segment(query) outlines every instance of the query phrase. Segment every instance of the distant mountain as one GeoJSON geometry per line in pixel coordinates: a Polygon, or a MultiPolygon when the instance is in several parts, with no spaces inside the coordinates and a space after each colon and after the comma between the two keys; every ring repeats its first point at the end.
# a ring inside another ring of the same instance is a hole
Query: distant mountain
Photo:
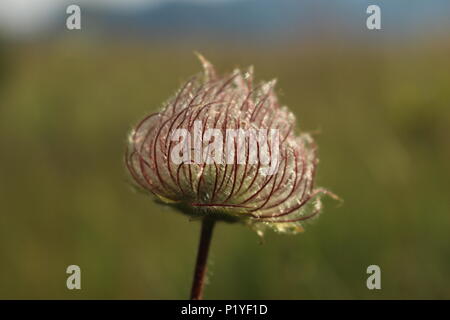
{"type": "Polygon", "coordinates": [[[125,33],[152,38],[163,38],[167,40],[174,38],[178,39],[191,36],[204,36],[210,38],[218,37],[233,38],[237,39],[242,38],[248,39],[249,36],[256,41],[260,41],[270,35],[281,35],[295,25],[304,12],[301,8],[300,1],[290,0],[246,0],[203,4],[175,2],[168,2],[162,5],[134,12],[125,12],[88,10],[87,14],[88,18],[87,30],[104,32],[108,34],[121,34],[125,33]]]}
{"type": "Polygon", "coordinates": [[[379,2],[382,10],[382,31],[384,36],[412,35],[429,30],[450,33],[450,1],[440,0],[421,1],[417,0],[376,1],[360,0],[330,1],[326,0],[242,0],[209,3],[171,2],[134,11],[123,11],[88,8],[83,8],[83,31],[114,37],[142,38],[155,41],[183,41],[183,39],[198,38],[210,41],[243,41],[247,42],[290,41],[304,37],[319,37],[326,34],[367,37],[367,30],[365,26],[367,5],[379,2]]]}

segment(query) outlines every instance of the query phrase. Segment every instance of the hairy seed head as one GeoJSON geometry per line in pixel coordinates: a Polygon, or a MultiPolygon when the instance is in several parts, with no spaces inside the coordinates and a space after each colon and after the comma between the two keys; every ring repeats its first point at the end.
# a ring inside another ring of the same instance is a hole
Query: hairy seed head
{"type": "Polygon", "coordinates": [[[243,222],[260,233],[267,227],[280,232],[296,232],[302,230],[301,222],[317,215],[321,210],[320,196],[324,194],[334,195],[324,189],[313,187],[317,163],[316,146],[311,136],[306,133],[296,134],[295,116],[285,106],[281,106],[274,91],[275,80],[254,84],[252,66],[245,73],[238,69],[226,76],[219,76],[211,64],[200,55],[204,73],[191,77],[166,103],[160,112],[148,115],[130,132],[126,156],[126,165],[134,181],[144,190],[152,194],[158,201],[176,207],[184,213],[197,217],[214,216],[222,220],[243,222]],[[263,138],[257,136],[256,132],[268,132],[263,138]],[[238,132],[232,140],[229,132],[238,132]],[[179,132],[188,134],[182,137],[179,132]]]}

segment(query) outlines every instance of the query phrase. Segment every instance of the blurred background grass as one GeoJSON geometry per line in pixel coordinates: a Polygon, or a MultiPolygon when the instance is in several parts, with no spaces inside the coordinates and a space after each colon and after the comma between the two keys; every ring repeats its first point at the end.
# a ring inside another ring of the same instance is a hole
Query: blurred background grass
{"type": "Polygon", "coordinates": [[[307,45],[287,45],[269,50],[252,47],[203,44],[193,45],[126,43],[99,43],[67,38],[61,41],[14,44],[3,42],[0,51],[0,298],[115,299],[183,299],[188,298],[199,233],[199,224],[154,203],[146,196],[134,193],[128,184],[123,162],[126,137],[132,125],[145,115],[158,109],[183,81],[201,69],[192,51],[199,50],[223,72],[254,64],[257,78],[267,80],[276,77],[281,101],[292,109],[302,130],[315,131],[320,153],[318,185],[328,188],[344,199],[343,206],[326,200],[324,214],[306,226],[306,232],[297,236],[267,235],[262,246],[254,233],[241,226],[220,224],[215,231],[211,252],[210,283],[206,289],[206,297],[212,299],[335,299],[450,298],[450,255],[449,240],[450,214],[450,105],[450,47],[441,41],[426,41],[385,46],[375,46],[329,40],[312,42],[307,45]],[[82,291],[69,291],[66,287],[66,266],[76,264],[82,268],[82,291]],[[382,272],[382,290],[369,291],[366,287],[366,267],[372,264],[380,265],[382,272]]]}

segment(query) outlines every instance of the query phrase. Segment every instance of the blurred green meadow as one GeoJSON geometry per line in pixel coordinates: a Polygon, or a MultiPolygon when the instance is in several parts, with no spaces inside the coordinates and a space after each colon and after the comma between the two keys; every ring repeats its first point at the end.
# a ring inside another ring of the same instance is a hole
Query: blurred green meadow
{"type": "MultiPolygon", "coordinates": [[[[280,100],[294,111],[301,130],[314,132],[319,146],[320,161],[317,184],[331,190],[344,199],[343,205],[326,199],[322,216],[305,225],[306,231],[296,237],[268,233],[261,244],[256,234],[240,225],[221,224],[215,229],[209,267],[210,282],[204,296],[211,299],[411,299],[450,298],[450,47],[437,43],[398,45],[380,48],[332,43],[326,46],[312,45],[284,50],[242,50],[217,47],[199,50],[223,72],[254,64],[257,80],[277,78],[280,100]],[[380,265],[382,273],[382,290],[368,290],[366,268],[373,264],[380,265]]],[[[123,162],[126,138],[131,127],[145,115],[156,110],[191,75],[200,71],[200,65],[190,48],[163,46],[63,43],[48,45],[18,45],[0,48],[0,299],[183,299],[188,297],[194,265],[200,224],[168,208],[157,205],[147,196],[134,192],[130,186],[123,162]],[[66,267],[72,264],[80,265],[82,272],[81,291],[66,289],[66,267]]]]}

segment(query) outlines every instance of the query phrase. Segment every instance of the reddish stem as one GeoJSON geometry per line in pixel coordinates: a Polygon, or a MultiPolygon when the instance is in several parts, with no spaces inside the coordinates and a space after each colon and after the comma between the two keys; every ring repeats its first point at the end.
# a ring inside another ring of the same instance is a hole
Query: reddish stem
{"type": "Polygon", "coordinates": [[[207,267],[207,262],[208,254],[212,236],[215,220],[213,219],[204,218],[202,221],[201,233],[198,250],[196,264],[193,281],[191,293],[191,300],[201,300],[203,295],[203,291],[205,282],[205,278],[207,267]]]}

